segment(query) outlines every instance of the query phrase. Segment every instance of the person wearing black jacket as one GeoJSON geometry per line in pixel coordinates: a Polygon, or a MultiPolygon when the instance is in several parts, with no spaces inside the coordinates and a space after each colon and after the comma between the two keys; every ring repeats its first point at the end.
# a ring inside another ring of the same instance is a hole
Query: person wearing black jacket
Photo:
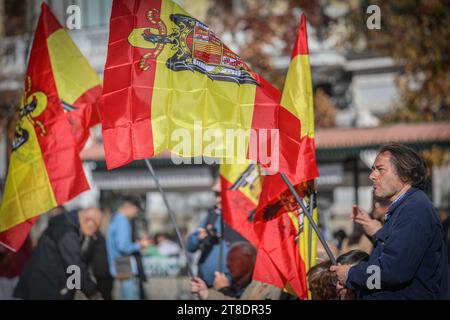
{"type": "Polygon", "coordinates": [[[112,300],[112,294],[113,284],[114,278],[110,275],[107,253],[105,236],[98,230],[93,237],[88,238],[89,242],[86,249],[83,253],[86,261],[96,281],[98,290],[99,290],[104,300],[112,300]]]}
{"type": "Polygon", "coordinates": [[[80,278],[80,290],[90,299],[101,299],[101,295],[98,291],[95,283],[91,279],[82,254],[81,246],[85,237],[94,235],[100,225],[101,213],[99,209],[93,207],[78,211],[64,212],[53,217],[49,220],[49,224],[39,240],[37,245],[28,261],[16,287],[13,296],[19,299],[44,300],[72,300],[76,290],[68,285],[68,278],[75,274],[69,267],[74,266],[78,267],[80,278]]]}

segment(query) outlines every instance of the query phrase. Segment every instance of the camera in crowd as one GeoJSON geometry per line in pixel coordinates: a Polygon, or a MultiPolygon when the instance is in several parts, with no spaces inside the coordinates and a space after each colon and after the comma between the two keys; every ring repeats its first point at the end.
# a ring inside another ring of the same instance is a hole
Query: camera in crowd
{"type": "Polygon", "coordinates": [[[205,251],[209,251],[213,245],[218,244],[220,239],[220,235],[215,227],[211,225],[209,225],[205,228],[207,236],[204,239],[200,241],[199,248],[202,252],[205,251]]]}

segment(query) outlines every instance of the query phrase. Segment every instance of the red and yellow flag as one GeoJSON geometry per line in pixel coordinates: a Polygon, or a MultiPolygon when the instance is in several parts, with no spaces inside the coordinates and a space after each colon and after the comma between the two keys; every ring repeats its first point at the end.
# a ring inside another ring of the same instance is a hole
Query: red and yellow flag
{"type": "Polygon", "coordinates": [[[247,161],[247,163],[241,164],[220,164],[221,195],[222,213],[227,224],[239,233],[251,243],[257,249],[259,245],[260,235],[258,234],[254,219],[255,214],[261,191],[264,176],[261,175],[261,168],[257,164],[247,161]]]}
{"type": "MultiPolygon", "coordinates": [[[[297,173],[292,175],[291,171],[286,173],[289,180],[294,186],[303,182],[315,179],[319,175],[315,155],[314,128],[314,114],[312,85],[307,40],[306,19],[303,14],[297,31],[297,35],[281,99],[282,110],[279,117],[286,117],[288,113],[290,117],[294,117],[300,120],[301,124],[301,131],[298,127],[289,131],[297,131],[299,134],[299,139],[300,143],[287,139],[280,139],[280,149],[293,149],[292,156],[298,157],[288,162],[296,164],[297,173]]],[[[257,212],[264,210],[268,206],[279,201],[281,195],[289,193],[288,188],[279,174],[265,177],[257,212]]],[[[283,123],[294,123],[291,121],[283,121],[283,123]]]]}
{"type": "MultiPolygon", "coordinates": [[[[275,285],[303,299],[308,298],[306,274],[315,263],[317,251],[317,236],[313,234],[308,220],[279,176],[262,176],[259,167],[255,164],[248,163],[241,165],[221,165],[220,169],[222,185],[222,205],[224,218],[230,226],[234,228],[250,241],[258,249],[258,253],[253,277],[257,280],[275,285]],[[258,205],[263,208],[258,210],[258,205]],[[270,195],[270,201],[266,198],[270,195]]],[[[298,176],[290,176],[291,181],[297,184],[296,188],[303,199],[308,210],[313,206],[313,217],[317,223],[317,207],[311,201],[311,194],[315,192],[311,182],[304,182],[318,175],[315,159],[314,136],[314,119],[312,99],[312,87],[307,53],[306,18],[302,17],[284,88],[281,103],[285,108],[281,115],[297,118],[301,120],[301,139],[299,163],[303,164],[298,176]]],[[[290,130],[300,133],[300,126],[290,130]]]]}
{"type": "MultiPolygon", "coordinates": [[[[14,251],[20,247],[38,216],[52,208],[62,204],[89,188],[78,152],[86,133],[77,134],[78,142],[72,133],[73,128],[61,104],[63,98],[65,103],[78,107],[80,111],[91,106],[97,95],[93,94],[100,83],[98,78],[81,55],[45,3],[43,3],[31,50],[26,76],[25,87],[19,112],[3,197],[0,209],[0,243],[14,251]]],[[[83,122],[90,123],[90,119],[83,122]]]]}
{"type": "Polygon", "coordinates": [[[203,155],[225,159],[252,159],[276,171],[297,173],[298,152],[300,148],[300,120],[279,105],[280,92],[258,75],[252,72],[242,59],[234,53],[203,23],[192,17],[172,1],[150,0],[114,0],[112,9],[107,60],[105,66],[103,95],[104,103],[101,113],[105,154],[108,168],[114,168],[135,160],[154,156],[165,150],[186,157],[203,155]],[[229,134],[236,135],[239,139],[234,140],[229,134]]]}
{"type": "Polygon", "coordinates": [[[62,105],[67,114],[68,119],[72,127],[72,132],[76,139],[79,150],[83,148],[85,143],[89,136],[89,128],[100,123],[98,109],[101,103],[101,96],[102,90],[101,81],[97,74],[82,54],[69,35],[49,9],[47,5],[43,3],[48,13],[47,25],[48,27],[47,45],[50,58],[55,85],[62,105]]]}
{"type": "MultiPolygon", "coordinates": [[[[283,195],[280,200],[272,205],[260,215],[256,216],[256,211],[263,181],[266,177],[262,175],[257,164],[248,163],[241,165],[233,165],[221,164],[220,173],[222,192],[222,211],[225,221],[258,249],[253,278],[259,281],[272,284],[283,289],[305,300],[308,296],[306,278],[306,272],[315,264],[317,247],[317,236],[312,233],[308,220],[291,195],[283,195]]],[[[304,183],[297,186],[297,190],[305,202],[305,206],[309,209],[313,205],[315,222],[317,222],[317,210],[310,196],[314,191],[310,183],[304,183]]]]}

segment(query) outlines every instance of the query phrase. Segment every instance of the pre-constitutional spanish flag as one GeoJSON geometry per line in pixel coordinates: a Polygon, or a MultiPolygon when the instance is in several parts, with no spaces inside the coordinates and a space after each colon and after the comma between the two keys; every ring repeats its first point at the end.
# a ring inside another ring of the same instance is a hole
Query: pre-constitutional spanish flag
{"type": "MultiPolygon", "coordinates": [[[[258,205],[255,215],[255,221],[267,221],[264,232],[260,231],[263,236],[260,244],[261,252],[259,252],[254,274],[254,279],[265,279],[266,265],[273,261],[278,271],[279,276],[268,281],[281,287],[284,281],[285,290],[295,294],[302,298],[307,298],[306,273],[316,263],[317,247],[317,235],[313,233],[309,221],[298,205],[279,174],[265,177],[258,205]],[[286,251],[292,253],[286,255],[286,251]]],[[[319,176],[315,156],[314,133],[314,114],[311,77],[309,64],[306,23],[306,17],[302,15],[285,83],[281,100],[281,105],[293,115],[301,121],[301,131],[300,144],[291,144],[292,149],[299,146],[297,167],[300,171],[296,175],[286,174],[289,179],[303,199],[305,205],[317,224],[318,216],[316,202],[311,200],[315,192],[313,179],[319,176]]],[[[281,144],[289,141],[281,140],[281,144]]],[[[281,148],[290,148],[282,145],[281,148]]]]}
{"type": "MultiPolygon", "coordinates": [[[[280,117],[293,116],[301,122],[301,130],[298,128],[289,129],[289,132],[298,132],[299,138],[294,140],[286,139],[280,139],[280,149],[292,150],[292,156],[298,158],[289,160],[289,163],[296,163],[296,174],[292,174],[290,170],[286,174],[290,181],[294,186],[300,183],[315,179],[319,174],[316,161],[315,153],[314,130],[314,114],[313,97],[307,38],[306,17],[302,15],[297,34],[281,99],[281,107],[280,117]]],[[[279,174],[267,176],[264,182],[257,211],[261,211],[271,204],[278,202],[281,194],[288,192],[288,188],[279,174]]],[[[283,121],[279,121],[287,125],[296,124],[292,121],[283,121]]]]}
{"type": "MultiPolygon", "coordinates": [[[[87,181],[84,175],[76,141],[72,131],[72,127],[61,105],[61,99],[58,93],[58,84],[68,83],[61,79],[65,77],[63,60],[58,60],[56,70],[54,57],[63,57],[54,50],[67,50],[68,41],[62,34],[61,27],[44,2],[35,33],[28,64],[21,105],[19,111],[9,164],[9,168],[0,209],[0,243],[14,251],[20,247],[37,217],[50,209],[66,202],[83,191],[89,188],[87,181]]],[[[66,88],[67,92],[77,89],[66,88]]],[[[75,100],[67,100],[73,102],[77,100],[74,93],[75,100]]]]}
{"type": "Polygon", "coordinates": [[[276,171],[297,173],[297,152],[300,148],[300,120],[279,105],[279,92],[257,74],[253,73],[241,58],[230,50],[205,24],[192,17],[171,0],[114,0],[112,9],[107,60],[105,66],[103,96],[104,104],[101,112],[104,148],[108,168],[118,167],[134,160],[153,156],[165,150],[186,157],[204,155],[217,158],[240,159],[252,159],[276,171]],[[294,148],[281,149],[279,140],[291,141],[282,145],[298,145],[294,148]]]}
{"type": "MultiPolygon", "coordinates": [[[[317,245],[317,238],[309,226],[309,222],[291,194],[287,193],[280,195],[280,200],[267,208],[262,215],[255,215],[263,181],[266,177],[261,174],[261,170],[258,165],[250,162],[245,164],[221,164],[220,173],[222,192],[222,209],[224,220],[257,248],[257,255],[253,278],[259,281],[272,284],[279,287],[292,294],[304,299],[308,298],[306,274],[310,267],[315,264],[317,245]]],[[[311,195],[314,191],[311,183],[297,184],[297,190],[303,198],[308,209],[313,206],[313,214],[317,223],[317,209],[311,201],[311,195]]]]}
{"type": "MultiPolygon", "coordinates": [[[[308,296],[306,274],[310,267],[315,264],[317,248],[317,236],[313,234],[308,220],[295,200],[279,176],[261,176],[261,170],[254,162],[241,165],[222,164],[220,168],[222,184],[222,205],[224,218],[229,225],[238,231],[251,242],[258,250],[255,268],[253,276],[256,280],[272,284],[284,289],[288,292],[306,300],[308,296]],[[261,199],[261,187],[265,192],[266,198],[261,199]],[[257,212],[258,202],[262,208],[257,212]],[[268,194],[272,197],[270,202],[267,198],[268,194]],[[276,184],[272,187],[271,182],[276,184]]],[[[287,106],[286,110],[302,120],[302,130],[307,130],[302,134],[301,157],[299,162],[304,164],[303,171],[298,177],[289,177],[296,185],[296,189],[303,199],[308,210],[313,213],[314,219],[317,223],[317,209],[311,197],[315,192],[313,182],[308,178],[317,176],[317,168],[315,163],[313,133],[313,113],[311,81],[307,56],[299,57],[299,53],[307,53],[306,30],[306,18],[302,16],[292,57],[281,101],[287,106]]],[[[300,131],[300,127],[291,129],[293,131],[300,131]]]]}

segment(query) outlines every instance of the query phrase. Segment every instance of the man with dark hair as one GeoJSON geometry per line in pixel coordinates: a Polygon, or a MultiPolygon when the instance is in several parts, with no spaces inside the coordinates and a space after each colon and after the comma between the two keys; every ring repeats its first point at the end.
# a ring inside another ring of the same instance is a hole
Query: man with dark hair
{"type": "MultiPolygon", "coordinates": [[[[423,191],[426,179],[426,168],[423,159],[410,148],[397,144],[389,144],[381,148],[373,166],[370,178],[373,184],[375,196],[390,199],[391,203],[385,217],[385,224],[371,235],[375,241],[375,245],[368,261],[360,263],[352,267],[347,265],[332,266],[331,270],[335,272],[338,280],[348,288],[359,292],[361,299],[449,299],[449,272],[447,251],[444,244],[442,227],[431,202],[423,191]]],[[[359,215],[368,214],[356,207],[354,219],[357,220],[359,215]]]]}
{"type": "Polygon", "coordinates": [[[111,275],[120,282],[120,299],[127,300],[135,300],[139,299],[139,280],[137,276],[139,275],[139,266],[135,255],[139,253],[141,249],[148,247],[150,243],[148,239],[142,239],[133,243],[132,234],[132,228],[130,220],[136,217],[141,209],[139,199],[129,196],[121,198],[121,203],[117,211],[113,216],[108,228],[107,239],[106,243],[110,270],[111,275]],[[123,270],[117,270],[118,267],[123,270]]]}

